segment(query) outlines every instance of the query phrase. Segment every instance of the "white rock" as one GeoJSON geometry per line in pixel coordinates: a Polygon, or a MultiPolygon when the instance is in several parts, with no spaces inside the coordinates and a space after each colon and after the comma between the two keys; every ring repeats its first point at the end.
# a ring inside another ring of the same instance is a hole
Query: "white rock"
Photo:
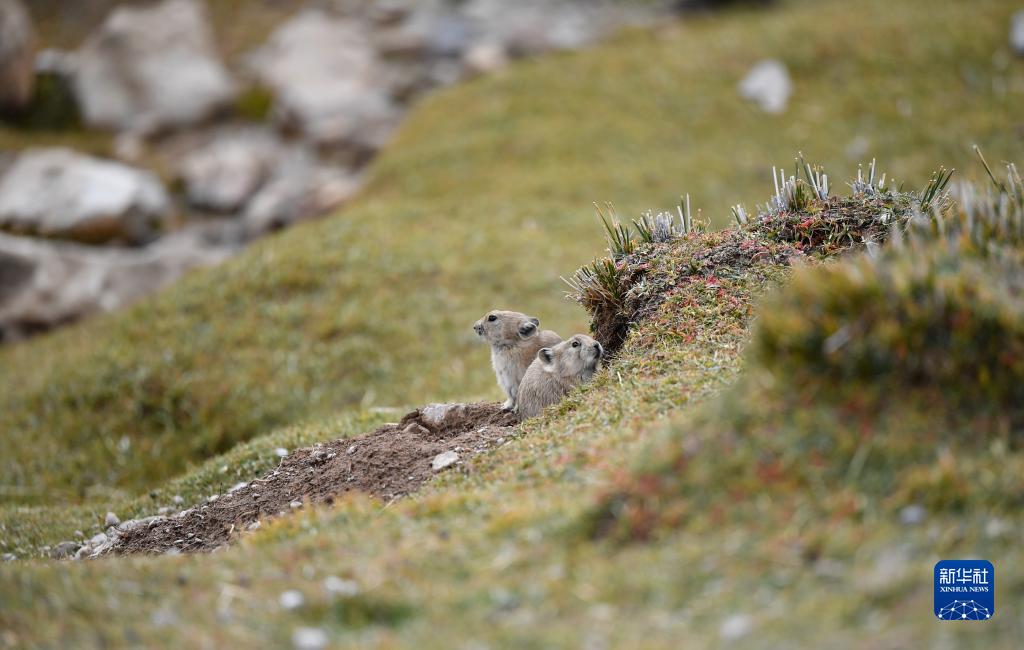
{"type": "Polygon", "coordinates": [[[303,504],[302,501],[294,500],[296,501],[291,501],[289,505],[291,509],[297,509],[301,508],[303,504]]]}
{"type": "Polygon", "coordinates": [[[448,417],[455,413],[462,413],[465,409],[467,405],[460,403],[435,404],[426,405],[420,409],[420,418],[423,422],[432,426],[441,426],[448,417]]]}
{"type": "Polygon", "coordinates": [[[171,207],[169,198],[163,186],[154,174],[112,161],[95,158],[60,148],[47,149],[32,149],[22,153],[0,181],[0,228],[50,237],[97,243],[119,240],[130,243],[140,243],[152,238],[170,215],[171,207]]]}
{"type": "Polygon", "coordinates": [[[925,520],[927,513],[922,506],[916,504],[912,504],[902,508],[899,514],[901,523],[905,525],[916,525],[921,523],[925,520]]]}
{"type": "Polygon", "coordinates": [[[506,0],[468,0],[464,12],[473,22],[475,30],[483,39],[500,43],[510,52],[516,55],[536,54],[551,50],[578,48],[592,43],[620,25],[640,22],[644,17],[644,12],[628,6],[630,3],[602,2],[593,0],[581,1],[519,0],[513,3],[506,0]]]}
{"type": "Polygon", "coordinates": [[[1010,41],[1010,46],[1014,53],[1020,56],[1024,56],[1024,9],[1015,13],[1011,18],[1010,41]]]}
{"type": "Polygon", "coordinates": [[[120,525],[121,521],[115,513],[111,512],[107,512],[105,516],[105,524],[107,527],[120,525]]]}
{"type": "Polygon", "coordinates": [[[360,25],[315,9],[309,9],[299,13],[273,33],[266,44],[250,57],[250,65],[256,77],[275,93],[276,112],[284,121],[295,123],[307,136],[320,143],[347,145],[355,150],[372,151],[378,149],[387,139],[398,121],[399,111],[390,98],[383,68],[371,41],[360,25]]]}
{"type": "Polygon", "coordinates": [[[292,642],[296,650],[319,650],[328,646],[329,640],[327,633],[322,628],[306,627],[299,627],[292,633],[292,642]]]}
{"type": "Polygon", "coordinates": [[[463,62],[468,72],[473,75],[493,73],[508,65],[509,61],[508,53],[502,44],[494,42],[481,42],[468,49],[463,57],[463,62]]]}
{"type": "Polygon", "coordinates": [[[289,453],[287,449],[282,447],[280,447],[275,449],[275,455],[282,458],[286,457],[289,453]]]}
{"type": "Polygon", "coordinates": [[[12,553],[6,553],[1,556],[0,555],[0,560],[7,562],[10,562],[15,560],[18,558],[12,553]]]}
{"type": "Polygon", "coordinates": [[[270,132],[263,129],[246,129],[218,134],[200,148],[187,154],[179,165],[178,174],[184,183],[189,203],[199,208],[226,213],[234,212],[245,206],[271,174],[276,157],[283,144],[270,132]]]}
{"type": "Polygon", "coordinates": [[[235,484],[229,489],[229,493],[233,493],[245,488],[248,486],[248,483],[243,481],[235,484]]]}
{"type": "Polygon", "coordinates": [[[722,623],[719,630],[720,637],[726,641],[733,641],[741,638],[749,634],[753,628],[753,621],[750,616],[743,614],[735,614],[726,618],[722,623]]]}
{"type": "Polygon", "coordinates": [[[219,59],[203,6],[194,0],[167,0],[155,6],[143,8],[121,7],[115,10],[79,51],[75,90],[86,121],[91,125],[120,130],[146,131],[172,126],[186,125],[204,119],[233,99],[235,88],[229,73],[219,59]]]}
{"type": "Polygon", "coordinates": [[[309,152],[295,151],[290,154],[286,160],[280,161],[272,176],[249,202],[243,215],[243,229],[246,237],[252,239],[308,219],[319,216],[334,208],[341,206],[355,195],[361,184],[359,177],[340,167],[320,165],[309,152]]]}
{"type": "Polygon", "coordinates": [[[279,602],[281,607],[287,610],[293,610],[301,607],[304,603],[304,596],[299,590],[289,590],[282,593],[279,598],[279,602]]]}
{"type": "Polygon", "coordinates": [[[182,496],[178,495],[174,495],[172,498],[172,502],[177,505],[180,505],[184,503],[184,500],[182,496]]]}
{"type": "Polygon", "coordinates": [[[36,38],[30,17],[20,0],[0,0],[0,107],[19,109],[24,108],[32,98],[35,73],[34,65],[36,38]]]}
{"type": "Polygon", "coordinates": [[[192,245],[179,245],[177,236],[166,237],[144,250],[101,249],[29,239],[0,234],[0,329],[0,340],[17,340],[33,333],[99,312],[112,310],[132,302],[179,278],[190,269],[216,263],[228,256],[226,250],[202,249],[192,245]]]}
{"type": "Polygon", "coordinates": [[[754,66],[739,84],[739,92],[744,98],[756,102],[762,110],[768,113],[776,114],[784,112],[793,91],[792,83],[786,66],[778,60],[765,60],[754,66]]]}
{"type": "Polygon", "coordinates": [[[96,547],[105,544],[108,540],[108,536],[102,532],[95,535],[89,540],[88,545],[94,547],[96,547]]]}
{"type": "Polygon", "coordinates": [[[324,581],[324,588],[330,594],[343,597],[352,597],[359,594],[360,590],[358,583],[352,580],[343,579],[336,576],[329,576],[324,581]]]}
{"type": "Polygon", "coordinates": [[[459,459],[459,455],[453,451],[449,451],[436,455],[432,461],[432,469],[435,471],[440,471],[456,463],[459,459]]]}

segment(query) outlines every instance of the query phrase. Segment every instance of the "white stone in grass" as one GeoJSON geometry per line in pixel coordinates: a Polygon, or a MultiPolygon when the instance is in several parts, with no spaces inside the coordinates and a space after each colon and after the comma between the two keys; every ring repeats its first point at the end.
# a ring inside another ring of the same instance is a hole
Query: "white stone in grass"
{"type": "Polygon", "coordinates": [[[721,625],[719,632],[722,639],[726,641],[732,641],[737,640],[749,634],[753,627],[753,621],[748,615],[742,614],[735,614],[725,619],[721,625]]]}
{"type": "Polygon", "coordinates": [[[329,642],[327,633],[322,628],[306,627],[299,627],[292,633],[292,642],[296,650],[319,650],[326,647],[329,642]]]}
{"type": "Polygon", "coordinates": [[[1011,19],[1010,40],[1010,45],[1014,53],[1019,56],[1024,56],[1024,9],[1014,14],[1011,19]]]}
{"type": "Polygon", "coordinates": [[[459,459],[459,455],[453,451],[448,451],[437,455],[432,461],[432,467],[433,471],[440,471],[456,463],[459,459]]]}
{"type": "Polygon", "coordinates": [[[117,515],[113,512],[107,512],[105,516],[105,524],[107,527],[120,525],[121,521],[117,515]]]}
{"type": "Polygon", "coordinates": [[[289,452],[286,448],[280,447],[276,448],[274,452],[278,457],[283,458],[287,456],[289,452]]]}
{"type": "Polygon", "coordinates": [[[358,583],[352,580],[343,579],[336,576],[329,576],[324,581],[324,588],[328,593],[336,596],[351,597],[358,595],[360,589],[358,583]]]}
{"type": "Polygon", "coordinates": [[[922,523],[925,519],[927,514],[925,510],[922,506],[916,504],[912,504],[905,507],[901,510],[899,515],[901,523],[908,526],[922,523]]]}
{"type": "Polygon", "coordinates": [[[303,594],[297,590],[289,590],[282,593],[279,598],[279,603],[282,608],[288,610],[293,610],[302,606],[305,600],[303,594]]]}
{"type": "Polygon", "coordinates": [[[778,60],[770,59],[760,62],[752,68],[739,84],[739,92],[744,98],[756,102],[764,112],[772,114],[779,114],[785,111],[790,97],[793,91],[793,86],[786,66],[778,60]]]}

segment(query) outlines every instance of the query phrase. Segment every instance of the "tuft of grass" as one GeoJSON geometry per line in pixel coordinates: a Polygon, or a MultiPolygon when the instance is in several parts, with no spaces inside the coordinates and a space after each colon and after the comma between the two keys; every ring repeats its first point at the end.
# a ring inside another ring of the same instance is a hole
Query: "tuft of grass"
{"type": "Polygon", "coordinates": [[[931,205],[929,211],[915,222],[917,226],[911,234],[927,241],[943,241],[959,251],[991,256],[1012,255],[1020,256],[1024,251],[1024,184],[1014,163],[1005,163],[1005,181],[997,179],[980,150],[975,149],[991,183],[986,185],[962,181],[954,187],[951,193],[952,201],[945,199],[936,205],[931,205]]]}

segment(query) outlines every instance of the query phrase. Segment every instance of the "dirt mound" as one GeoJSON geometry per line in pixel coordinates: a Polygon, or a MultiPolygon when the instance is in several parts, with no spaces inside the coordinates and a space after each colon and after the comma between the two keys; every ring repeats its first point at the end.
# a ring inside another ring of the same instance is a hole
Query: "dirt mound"
{"type": "Polygon", "coordinates": [[[226,544],[243,531],[257,528],[261,518],[278,516],[307,503],[331,503],[336,496],[353,490],[392,500],[413,492],[434,474],[492,447],[509,434],[515,423],[514,415],[502,411],[498,403],[474,404],[433,404],[409,413],[398,424],[387,424],[370,433],[297,450],[283,458],[278,467],[264,476],[175,515],[128,521],[108,531],[107,539],[81,555],[93,557],[107,554],[197,552],[210,551],[226,544]]]}

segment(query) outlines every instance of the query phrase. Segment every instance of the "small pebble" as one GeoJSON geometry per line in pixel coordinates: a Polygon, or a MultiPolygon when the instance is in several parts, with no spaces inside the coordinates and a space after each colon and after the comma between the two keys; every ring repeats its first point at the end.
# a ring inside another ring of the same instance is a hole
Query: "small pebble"
{"type": "Polygon", "coordinates": [[[914,504],[904,507],[900,512],[900,521],[905,525],[916,525],[921,523],[925,520],[926,512],[922,506],[914,504]]]}
{"type": "Polygon", "coordinates": [[[274,453],[279,457],[283,458],[287,456],[288,455],[288,451],[286,448],[281,447],[277,448],[276,448],[274,453]]]}
{"type": "Polygon", "coordinates": [[[282,608],[289,610],[293,610],[304,605],[304,596],[299,590],[289,590],[282,593],[279,598],[279,602],[282,608]]]}
{"type": "Polygon", "coordinates": [[[327,634],[323,629],[311,627],[299,627],[292,633],[292,642],[296,650],[320,650],[328,645],[329,641],[327,634]]]}
{"type": "Polygon", "coordinates": [[[294,501],[293,501],[289,504],[292,509],[296,509],[301,508],[303,504],[302,503],[301,501],[296,500],[294,501]]]}
{"type": "Polygon", "coordinates": [[[179,505],[184,503],[184,498],[180,495],[176,495],[172,497],[172,502],[179,505]]]}
{"type": "Polygon", "coordinates": [[[432,469],[435,471],[439,471],[452,465],[459,460],[459,455],[453,451],[449,451],[436,455],[432,461],[432,469]]]}
{"type": "Polygon", "coordinates": [[[120,525],[121,521],[115,513],[111,512],[107,512],[105,516],[105,524],[107,527],[120,525]]]}
{"type": "Polygon", "coordinates": [[[324,587],[327,592],[333,595],[348,597],[352,597],[358,594],[360,590],[358,583],[352,580],[343,579],[336,576],[329,576],[324,581],[324,587]]]}

